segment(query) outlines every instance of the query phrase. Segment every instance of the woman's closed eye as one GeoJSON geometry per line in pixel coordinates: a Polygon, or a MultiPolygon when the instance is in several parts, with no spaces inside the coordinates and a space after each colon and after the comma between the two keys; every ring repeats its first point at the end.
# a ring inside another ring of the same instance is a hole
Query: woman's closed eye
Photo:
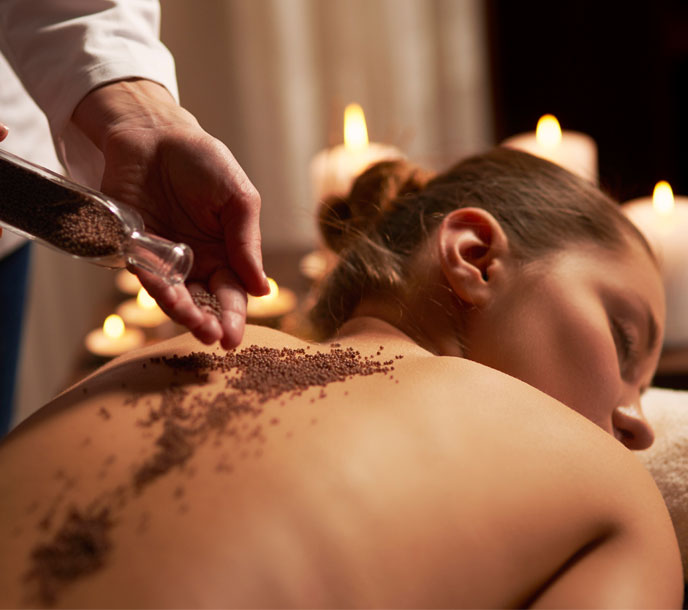
{"type": "Polygon", "coordinates": [[[639,341],[635,327],[631,324],[623,320],[616,318],[611,321],[615,343],[619,360],[619,364],[622,374],[629,374],[633,367],[640,357],[639,341]]]}

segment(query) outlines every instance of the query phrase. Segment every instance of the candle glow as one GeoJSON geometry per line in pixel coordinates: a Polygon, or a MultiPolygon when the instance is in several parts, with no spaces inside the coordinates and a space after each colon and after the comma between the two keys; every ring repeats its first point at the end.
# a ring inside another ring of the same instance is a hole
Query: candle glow
{"type": "Polygon", "coordinates": [[[140,287],[135,299],[129,299],[120,304],[116,311],[127,324],[143,328],[154,329],[159,327],[169,320],[167,316],[145,289],[146,288],[140,287]]]}
{"type": "Polygon", "coordinates": [[[349,190],[354,179],[371,164],[382,160],[399,158],[403,157],[402,153],[395,147],[369,141],[365,116],[362,107],[356,103],[351,103],[344,110],[344,142],[333,147],[322,150],[317,153],[311,162],[310,168],[314,199],[319,203],[331,195],[342,196],[349,190]]]}
{"type": "Polygon", "coordinates": [[[598,181],[597,156],[597,147],[595,141],[588,135],[578,132],[562,129],[556,117],[550,114],[545,114],[538,121],[535,132],[529,132],[515,135],[506,139],[502,144],[507,147],[522,150],[533,155],[546,159],[594,183],[598,181]]]}
{"type": "Polygon", "coordinates": [[[362,107],[358,104],[352,103],[346,106],[344,114],[344,144],[347,149],[353,151],[359,151],[368,147],[369,142],[366,123],[364,113],[362,107]]]}
{"type": "Polygon", "coordinates": [[[271,278],[267,278],[268,283],[269,287],[269,293],[266,295],[260,297],[256,297],[257,301],[264,303],[268,303],[276,301],[279,295],[279,287],[276,281],[271,278]]]}
{"type": "Polygon", "coordinates": [[[654,187],[652,199],[653,207],[657,213],[663,216],[666,216],[672,213],[675,205],[674,197],[672,189],[669,183],[665,181],[660,181],[654,187]]]}
{"type": "Polygon", "coordinates": [[[538,122],[536,128],[536,141],[545,148],[551,149],[554,148],[560,144],[562,137],[561,127],[555,116],[550,114],[546,114],[541,117],[538,122]]]}
{"type": "Polygon", "coordinates": [[[112,314],[107,316],[103,324],[103,332],[105,336],[111,339],[117,339],[123,336],[125,331],[125,327],[123,319],[118,314],[112,314]]]}
{"type": "Polygon", "coordinates": [[[136,300],[138,305],[143,309],[149,310],[153,309],[158,306],[156,302],[142,286],[138,292],[136,300]]]}
{"type": "Polygon", "coordinates": [[[675,196],[669,182],[661,181],[655,185],[652,195],[625,203],[622,207],[625,214],[645,236],[658,261],[664,285],[666,300],[666,317],[664,337],[664,346],[668,348],[685,347],[688,343],[688,269],[686,263],[688,259],[688,197],[682,196],[675,196]]]}
{"type": "Polygon", "coordinates": [[[102,326],[88,333],[85,339],[85,345],[89,352],[97,356],[109,358],[118,356],[134,349],[141,347],[146,341],[141,329],[126,327],[123,319],[117,314],[112,314],[107,316],[102,326]]]}
{"type": "Polygon", "coordinates": [[[257,322],[263,320],[276,320],[293,311],[296,306],[296,297],[294,293],[287,289],[280,289],[274,279],[268,277],[268,283],[270,287],[270,291],[266,296],[256,297],[249,295],[247,303],[247,317],[250,321],[257,322]]]}

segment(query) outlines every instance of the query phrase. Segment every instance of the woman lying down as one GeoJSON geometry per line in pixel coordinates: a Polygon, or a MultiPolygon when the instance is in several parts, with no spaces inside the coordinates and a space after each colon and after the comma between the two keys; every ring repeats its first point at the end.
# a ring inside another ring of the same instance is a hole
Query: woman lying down
{"type": "Polygon", "coordinates": [[[549,163],[515,151],[496,149],[432,177],[400,161],[378,164],[360,176],[347,199],[331,202],[320,214],[324,235],[342,259],[325,284],[312,316],[327,340],[313,344],[266,328],[248,327],[242,345],[228,354],[185,335],[120,358],[56,399],[12,433],[0,448],[0,593],[4,606],[115,607],[681,607],[682,569],[672,523],[654,482],[630,450],[651,445],[653,436],[639,409],[639,396],[651,380],[659,355],[664,316],[662,280],[647,245],[613,203],[592,186],[549,163]]]}

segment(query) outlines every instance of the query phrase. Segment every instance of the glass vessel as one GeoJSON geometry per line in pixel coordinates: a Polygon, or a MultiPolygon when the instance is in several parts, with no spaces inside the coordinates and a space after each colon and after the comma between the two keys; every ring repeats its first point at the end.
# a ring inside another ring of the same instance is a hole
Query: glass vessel
{"type": "Polygon", "coordinates": [[[183,282],[190,272],[193,262],[193,252],[187,244],[173,242],[146,232],[142,218],[136,210],[112,199],[97,191],[71,181],[47,169],[0,149],[0,225],[15,233],[73,257],[104,267],[119,268],[129,265],[155,274],[169,284],[183,282]]]}

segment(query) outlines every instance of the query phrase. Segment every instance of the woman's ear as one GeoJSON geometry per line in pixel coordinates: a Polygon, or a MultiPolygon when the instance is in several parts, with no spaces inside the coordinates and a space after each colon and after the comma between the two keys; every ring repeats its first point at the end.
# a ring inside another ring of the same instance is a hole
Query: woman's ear
{"type": "Polygon", "coordinates": [[[445,217],[439,229],[438,236],[441,268],[454,293],[464,302],[480,307],[485,305],[489,300],[493,290],[495,275],[503,269],[503,260],[508,251],[508,239],[498,221],[488,212],[480,208],[462,208],[453,211],[445,217]]]}

